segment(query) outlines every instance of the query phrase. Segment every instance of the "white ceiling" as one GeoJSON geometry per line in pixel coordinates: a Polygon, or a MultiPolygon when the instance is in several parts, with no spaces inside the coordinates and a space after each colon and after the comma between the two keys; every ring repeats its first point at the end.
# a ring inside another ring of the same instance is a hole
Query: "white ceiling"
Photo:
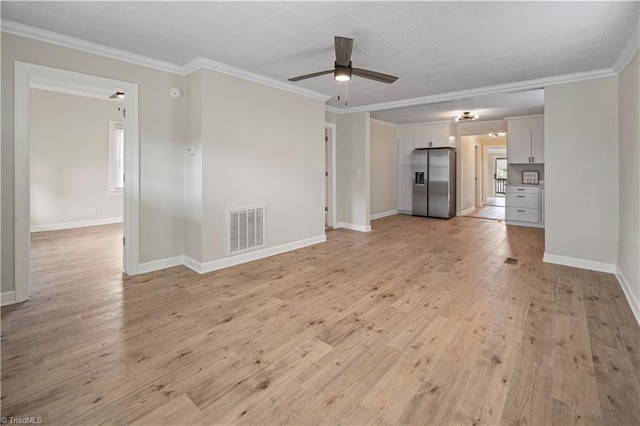
{"type": "MultiPolygon", "coordinates": [[[[44,1],[1,1],[1,18],[180,65],[200,56],[283,81],[294,76],[333,68],[333,36],[338,35],[354,38],[353,66],[399,76],[399,80],[390,85],[355,77],[348,85],[349,106],[354,107],[607,68],[613,66],[638,24],[640,1],[578,2],[481,2],[401,2],[389,1],[367,2],[268,2],[106,1],[84,2],[44,1]]],[[[331,106],[341,107],[335,98],[338,86],[330,74],[294,84],[334,97],[327,103],[331,106]]],[[[387,112],[387,121],[397,112],[387,112]]],[[[478,108],[492,108],[479,102],[478,108]]],[[[461,104],[446,105],[457,109],[461,104]]],[[[472,109],[466,105],[458,109],[472,109]]]]}

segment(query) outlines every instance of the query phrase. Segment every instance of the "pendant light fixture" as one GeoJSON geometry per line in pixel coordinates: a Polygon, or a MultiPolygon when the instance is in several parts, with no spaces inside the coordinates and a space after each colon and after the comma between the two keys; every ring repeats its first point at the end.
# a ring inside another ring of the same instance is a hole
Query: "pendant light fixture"
{"type": "Polygon", "coordinates": [[[479,119],[479,115],[477,114],[471,115],[471,113],[467,111],[468,112],[463,112],[463,114],[458,114],[455,119],[456,122],[463,121],[474,121],[479,119]]]}

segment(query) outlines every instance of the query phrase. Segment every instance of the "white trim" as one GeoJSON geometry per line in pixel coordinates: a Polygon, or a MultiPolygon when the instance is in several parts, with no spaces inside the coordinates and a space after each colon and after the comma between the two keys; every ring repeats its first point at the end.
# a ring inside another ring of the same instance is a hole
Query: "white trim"
{"type": "Polygon", "coordinates": [[[563,256],[551,254],[545,252],[543,256],[543,262],[585,269],[601,272],[611,273],[615,273],[616,264],[605,263],[591,260],[563,256]]]}
{"type": "Polygon", "coordinates": [[[540,118],[544,118],[544,114],[536,114],[532,115],[516,116],[504,117],[504,120],[514,120],[523,119],[540,118]]]}
{"type": "Polygon", "coordinates": [[[183,264],[187,267],[201,274],[210,272],[237,265],[272,256],[295,250],[320,243],[326,242],[326,235],[323,234],[318,236],[277,246],[240,254],[217,260],[201,263],[187,256],[183,256],[183,264]]]}
{"type": "Polygon", "coordinates": [[[371,227],[370,225],[364,226],[366,225],[360,225],[342,222],[338,222],[334,225],[334,229],[341,228],[361,232],[369,232],[371,231],[371,227]]]}
{"type": "Polygon", "coordinates": [[[469,208],[463,211],[462,211],[460,215],[463,216],[475,210],[476,208],[476,206],[473,206],[469,208]]]}
{"type": "Polygon", "coordinates": [[[332,97],[318,92],[317,92],[289,83],[278,80],[226,64],[202,57],[197,57],[183,66],[182,75],[188,75],[198,70],[205,69],[229,75],[279,89],[325,102],[332,97]]]}
{"type": "Polygon", "coordinates": [[[398,129],[396,128],[400,127],[400,126],[396,124],[384,121],[371,118],[370,119],[370,123],[375,124],[398,129]]]}
{"type": "Polygon", "coordinates": [[[9,305],[16,303],[15,292],[13,291],[9,291],[7,292],[2,292],[0,295],[0,306],[4,306],[9,305]]]}
{"type": "Polygon", "coordinates": [[[37,40],[44,42],[103,56],[167,72],[181,74],[183,71],[183,67],[172,63],[155,59],[114,48],[72,37],[26,25],[3,19],[2,18],[1,23],[2,32],[37,40]]]}
{"type": "Polygon", "coordinates": [[[609,68],[590,71],[542,78],[538,79],[510,83],[452,92],[406,99],[347,108],[339,110],[339,113],[369,112],[390,109],[430,104],[454,100],[458,100],[478,96],[490,94],[511,92],[534,89],[539,89],[547,86],[617,75],[613,69],[609,68]]]}
{"type": "Polygon", "coordinates": [[[56,80],[40,76],[34,76],[31,81],[31,87],[37,89],[44,90],[73,95],[93,98],[122,103],[122,98],[109,98],[114,93],[106,89],[83,85],[72,82],[56,80]]]}
{"type": "Polygon", "coordinates": [[[640,325],[640,301],[636,298],[631,290],[631,286],[617,264],[615,267],[615,275],[626,297],[632,312],[638,324],[640,325]]]}
{"type": "Polygon", "coordinates": [[[398,214],[413,215],[413,212],[412,211],[402,210],[398,210],[398,214]]]}
{"type": "Polygon", "coordinates": [[[329,128],[331,135],[331,173],[329,177],[331,188],[331,204],[328,225],[334,227],[336,222],[337,214],[337,201],[336,170],[336,150],[337,124],[335,123],[325,122],[325,129],[329,128]]]}
{"type": "Polygon", "coordinates": [[[624,69],[634,57],[637,53],[640,47],[640,23],[638,23],[635,28],[631,36],[618,58],[613,65],[612,68],[615,72],[619,73],[623,71],[624,69]]]}
{"type": "Polygon", "coordinates": [[[374,214],[370,216],[370,220],[374,220],[390,216],[398,214],[398,210],[396,209],[397,210],[392,210],[375,214],[374,214]]]}
{"type": "MultiPolygon", "coordinates": [[[[545,227],[544,223],[529,222],[525,222],[509,220],[504,222],[507,224],[507,225],[525,227],[541,228],[545,228],[545,227]]],[[[549,262],[552,263],[556,263],[554,262],[549,262]]],[[[585,268],[588,269],[590,268],[585,268]]]]}
{"type": "Polygon", "coordinates": [[[335,113],[340,114],[344,112],[343,109],[328,105],[325,105],[325,110],[331,112],[335,113]]]}
{"type": "Polygon", "coordinates": [[[141,274],[160,270],[177,266],[183,265],[184,261],[183,256],[174,256],[174,257],[162,259],[141,263],[138,267],[138,273],[141,274]]]}
{"type": "Polygon", "coordinates": [[[86,227],[105,225],[119,223],[123,223],[123,217],[111,217],[113,218],[108,218],[89,220],[76,221],[72,222],[57,223],[41,225],[31,225],[30,230],[32,232],[54,231],[55,230],[72,229],[86,227]]]}
{"type": "Polygon", "coordinates": [[[398,127],[405,127],[422,126],[426,125],[445,124],[458,124],[452,119],[450,120],[445,120],[430,122],[423,122],[406,124],[398,125],[398,127]]]}
{"type": "Polygon", "coordinates": [[[131,276],[137,273],[139,244],[139,165],[138,84],[121,81],[49,67],[16,61],[15,66],[14,91],[14,213],[15,287],[16,300],[20,302],[29,299],[31,291],[30,278],[30,166],[29,129],[29,95],[32,78],[36,80],[42,77],[54,81],[69,81],[79,84],[117,91],[124,91],[127,95],[122,104],[127,112],[124,122],[126,130],[125,135],[125,173],[127,178],[123,196],[124,206],[124,235],[127,242],[124,246],[123,261],[124,271],[131,276]]]}

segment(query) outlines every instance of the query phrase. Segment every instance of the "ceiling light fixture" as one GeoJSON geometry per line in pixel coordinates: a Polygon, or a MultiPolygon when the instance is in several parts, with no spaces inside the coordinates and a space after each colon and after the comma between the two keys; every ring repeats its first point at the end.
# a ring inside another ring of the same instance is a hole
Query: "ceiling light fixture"
{"type": "Polygon", "coordinates": [[[123,99],[125,97],[125,93],[123,92],[117,91],[108,98],[112,99],[116,99],[114,98],[123,99]]]}
{"type": "Polygon", "coordinates": [[[478,114],[471,115],[471,113],[467,111],[468,112],[463,112],[463,114],[458,114],[455,119],[456,122],[463,121],[471,121],[480,119],[478,114]]]}
{"type": "Polygon", "coordinates": [[[497,133],[489,133],[488,136],[495,137],[499,137],[497,136],[503,137],[501,136],[506,136],[506,133],[504,132],[499,132],[497,133]]]}
{"type": "Polygon", "coordinates": [[[347,67],[336,67],[335,71],[334,72],[334,79],[338,81],[343,82],[350,81],[351,79],[351,68],[347,67]]]}

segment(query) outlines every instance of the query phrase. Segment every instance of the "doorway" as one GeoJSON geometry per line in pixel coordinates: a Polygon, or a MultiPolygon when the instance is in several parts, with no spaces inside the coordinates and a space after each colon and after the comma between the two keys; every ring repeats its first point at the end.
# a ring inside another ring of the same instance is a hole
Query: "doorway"
{"type": "Polygon", "coordinates": [[[13,302],[21,302],[29,299],[31,295],[31,267],[30,263],[31,239],[30,225],[31,211],[31,193],[30,122],[30,92],[33,85],[46,85],[64,90],[122,92],[126,94],[123,103],[123,108],[126,112],[123,122],[127,131],[124,135],[124,173],[126,177],[126,184],[123,189],[123,246],[122,257],[123,271],[130,275],[137,274],[139,267],[138,251],[139,197],[139,181],[138,90],[137,84],[16,61],[15,65],[14,124],[14,146],[15,154],[14,173],[15,223],[14,227],[15,239],[15,290],[13,302]]]}
{"type": "Polygon", "coordinates": [[[488,135],[470,135],[461,137],[461,150],[462,162],[461,166],[463,216],[499,220],[505,220],[505,187],[507,178],[506,143],[506,133],[493,133],[488,135]]]}
{"type": "Polygon", "coordinates": [[[336,218],[336,179],[335,175],[336,167],[336,159],[335,155],[336,149],[336,123],[325,123],[325,138],[324,136],[325,149],[325,230],[332,229],[334,226],[336,218]]]}

